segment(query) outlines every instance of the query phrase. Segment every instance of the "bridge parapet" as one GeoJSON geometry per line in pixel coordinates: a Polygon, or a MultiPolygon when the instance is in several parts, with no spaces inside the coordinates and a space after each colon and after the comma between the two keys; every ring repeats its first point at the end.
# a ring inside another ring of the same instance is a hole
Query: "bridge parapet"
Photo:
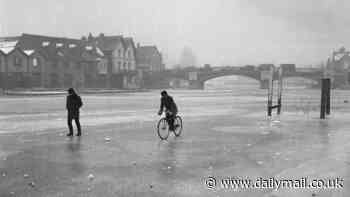
{"type": "MultiPolygon", "coordinates": [[[[166,80],[170,82],[170,81],[174,79],[183,79],[189,81],[190,88],[200,89],[204,89],[204,83],[209,80],[212,79],[225,76],[236,75],[248,77],[256,80],[260,82],[261,88],[267,88],[267,82],[261,79],[261,71],[256,69],[234,68],[231,69],[225,68],[223,69],[217,69],[205,70],[201,69],[193,70],[170,70],[158,73],[151,74],[149,77],[151,79],[155,79],[154,84],[156,80],[162,80],[164,84],[166,80]]],[[[294,77],[300,77],[310,79],[315,81],[319,83],[321,78],[323,77],[323,72],[319,70],[305,72],[296,70],[297,71],[289,71],[283,72],[283,78],[294,77]]],[[[278,79],[278,73],[277,70],[274,74],[274,79],[278,79]]]]}

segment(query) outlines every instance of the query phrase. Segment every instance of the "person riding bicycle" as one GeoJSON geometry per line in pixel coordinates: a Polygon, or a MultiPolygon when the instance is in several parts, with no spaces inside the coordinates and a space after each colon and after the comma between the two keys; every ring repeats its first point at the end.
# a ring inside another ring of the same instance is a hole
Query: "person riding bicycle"
{"type": "Polygon", "coordinates": [[[161,100],[160,109],[158,113],[158,115],[162,115],[164,107],[165,107],[166,117],[167,120],[169,125],[169,130],[173,131],[175,130],[174,125],[174,121],[176,116],[178,112],[178,110],[177,106],[174,101],[172,97],[168,95],[168,94],[164,89],[161,93],[161,100]]]}

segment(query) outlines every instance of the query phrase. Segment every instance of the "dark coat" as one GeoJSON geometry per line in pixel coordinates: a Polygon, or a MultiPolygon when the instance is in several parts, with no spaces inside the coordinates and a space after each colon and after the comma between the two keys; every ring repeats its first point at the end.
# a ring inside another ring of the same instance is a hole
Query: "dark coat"
{"type": "Polygon", "coordinates": [[[161,101],[160,109],[162,112],[164,107],[168,110],[176,114],[178,111],[177,105],[175,103],[172,97],[170,96],[165,96],[167,97],[163,97],[162,96],[161,101]]]}
{"type": "Polygon", "coordinates": [[[81,98],[81,97],[76,94],[70,94],[72,95],[68,95],[66,101],[66,108],[68,111],[68,115],[69,115],[75,118],[79,117],[79,110],[82,106],[83,104],[81,98]]]}

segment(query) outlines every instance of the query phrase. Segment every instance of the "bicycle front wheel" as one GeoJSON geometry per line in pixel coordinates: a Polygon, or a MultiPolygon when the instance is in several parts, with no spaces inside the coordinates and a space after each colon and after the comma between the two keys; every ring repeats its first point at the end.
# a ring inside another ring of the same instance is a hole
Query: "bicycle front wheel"
{"type": "Polygon", "coordinates": [[[161,118],[163,119],[160,119],[157,126],[157,130],[158,136],[159,136],[161,140],[166,140],[168,138],[169,134],[169,126],[167,120],[165,118],[161,118]]]}
{"type": "Polygon", "coordinates": [[[182,118],[180,116],[176,116],[175,121],[174,119],[174,124],[175,130],[174,128],[174,133],[176,137],[180,136],[183,128],[182,122],[182,118]]]}

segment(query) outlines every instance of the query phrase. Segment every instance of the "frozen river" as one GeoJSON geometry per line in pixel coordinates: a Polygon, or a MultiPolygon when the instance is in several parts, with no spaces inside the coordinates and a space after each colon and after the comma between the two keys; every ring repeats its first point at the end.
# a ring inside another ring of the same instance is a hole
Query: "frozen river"
{"type": "Polygon", "coordinates": [[[350,91],[336,90],[332,92],[332,114],[327,120],[319,121],[320,90],[291,87],[285,89],[283,93],[283,112],[281,117],[274,116],[270,121],[266,116],[266,90],[259,89],[257,83],[245,85],[228,86],[209,83],[206,90],[169,90],[179,107],[180,113],[184,120],[183,136],[176,138],[170,137],[168,142],[161,142],[156,134],[155,125],[159,118],[157,114],[160,100],[159,90],[140,93],[98,95],[82,95],[84,105],[81,112],[81,122],[83,126],[83,137],[70,139],[63,136],[67,133],[66,121],[65,96],[21,97],[0,97],[0,177],[0,196],[182,196],[245,196],[249,197],[262,196],[350,196],[349,188],[350,136],[349,129],[350,105],[347,101],[350,97],[350,91]],[[293,178],[307,177],[311,179],[315,178],[344,178],[346,187],[339,189],[298,189],[282,188],[277,191],[270,189],[229,189],[218,186],[209,190],[205,184],[205,179],[211,175],[219,181],[222,177],[242,177],[254,179],[258,177],[293,178]],[[112,140],[105,142],[106,136],[112,140]]]}
{"type": "MultiPolygon", "coordinates": [[[[228,115],[229,116],[240,116],[254,111],[257,116],[265,119],[266,111],[266,90],[258,89],[258,86],[254,86],[238,87],[227,90],[170,90],[169,92],[174,98],[179,106],[181,115],[187,120],[194,119],[200,119],[202,117],[228,115]]],[[[0,133],[29,132],[45,131],[50,132],[60,131],[66,129],[65,96],[47,96],[45,97],[0,97],[0,133]]],[[[107,124],[130,123],[136,123],[141,124],[147,121],[155,121],[159,119],[156,113],[159,107],[160,98],[158,90],[144,93],[111,94],[107,95],[82,95],[84,104],[81,112],[82,118],[82,124],[85,126],[102,126],[107,124]]],[[[283,93],[283,111],[286,113],[302,114],[306,115],[319,111],[320,97],[320,90],[294,88],[296,89],[286,89],[283,93]]],[[[341,112],[350,112],[350,106],[343,101],[350,99],[350,94],[346,91],[334,91],[332,94],[332,109],[341,112]]]]}

